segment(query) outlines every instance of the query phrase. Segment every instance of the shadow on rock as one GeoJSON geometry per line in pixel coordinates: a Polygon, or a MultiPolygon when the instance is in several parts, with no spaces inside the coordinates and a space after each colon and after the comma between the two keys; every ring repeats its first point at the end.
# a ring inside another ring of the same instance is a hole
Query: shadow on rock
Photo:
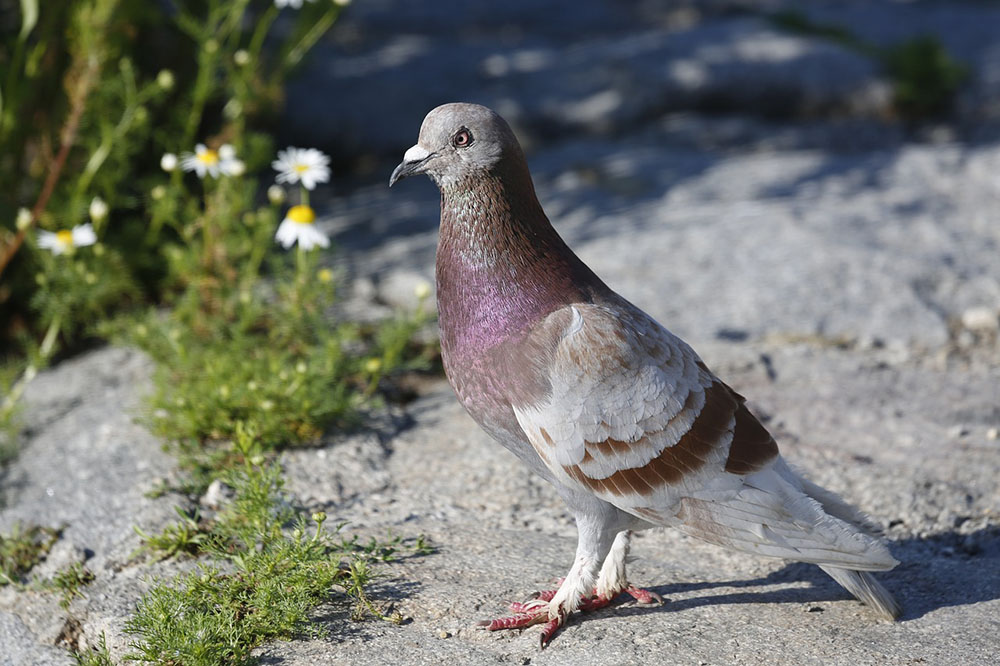
{"type": "MultiPolygon", "coordinates": [[[[914,620],[936,610],[948,607],[971,605],[1000,598],[1000,525],[991,525],[970,534],[950,532],[925,538],[914,538],[891,542],[890,548],[901,564],[890,572],[876,574],[881,582],[897,597],[905,611],[899,621],[914,620]]],[[[781,569],[761,578],[738,581],[679,583],[651,588],[670,601],[661,608],[627,606],[618,610],[619,614],[631,615],[652,612],[672,612],[705,606],[747,603],[793,603],[802,604],[849,599],[850,595],[814,565],[802,563],[790,563],[781,569]],[[810,582],[812,587],[785,588],[776,590],[732,591],[733,588],[757,588],[797,581],[810,582]],[[677,599],[671,596],[712,589],[726,589],[720,593],[677,599]]]]}

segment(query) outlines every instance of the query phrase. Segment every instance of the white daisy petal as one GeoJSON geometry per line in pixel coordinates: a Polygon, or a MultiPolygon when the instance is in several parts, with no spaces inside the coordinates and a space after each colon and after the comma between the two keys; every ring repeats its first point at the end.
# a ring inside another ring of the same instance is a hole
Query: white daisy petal
{"type": "Polygon", "coordinates": [[[72,229],[72,241],[73,245],[79,247],[92,245],[97,242],[97,238],[91,223],[81,225],[77,226],[72,229]]]}
{"type": "Polygon", "coordinates": [[[62,251],[61,244],[58,239],[57,234],[49,231],[40,230],[38,233],[37,242],[38,246],[43,249],[50,249],[56,254],[60,254],[62,251]]]}
{"type": "Polygon", "coordinates": [[[295,243],[298,235],[295,228],[298,224],[286,218],[279,226],[275,235],[276,240],[283,248],[288,249],[295,243]]]}

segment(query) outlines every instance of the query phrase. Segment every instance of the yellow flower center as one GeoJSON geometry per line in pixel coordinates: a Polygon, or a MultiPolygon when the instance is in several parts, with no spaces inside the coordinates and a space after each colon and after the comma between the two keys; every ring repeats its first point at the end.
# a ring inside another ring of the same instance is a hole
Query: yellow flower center
{"type": "Polygon", "coordinates": [[[315,214],[312,208],[306,205],[295,205],[287,213],[288,220],[289,219],[296,223],[305,225],[312,224],[315,220],[315,214]]]}
{"type": "Polygon", "coordinates": [[[68,230],[61,230],[56,233],[56,240],[60,245],[69,247],[73,245],[73,238],[72,231],[68,230]]]}
{"type": "Polygon", "coordinates": [[[295,172],[299,173],[303,173],[309,170],[309,166],[304,164],[295,164],[293,168],[295,172]]]}
{"type": "Polygon", "coordinates": [[[205,165],[216,165],[219,161],[219,156],[217,151],[209,149],[197,155],[197,159],[205,165]]]}

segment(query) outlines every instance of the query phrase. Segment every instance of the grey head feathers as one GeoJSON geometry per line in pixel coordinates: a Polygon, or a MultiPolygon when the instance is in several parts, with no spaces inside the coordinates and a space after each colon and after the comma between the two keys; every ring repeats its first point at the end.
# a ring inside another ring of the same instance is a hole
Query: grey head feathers
{"type": "Polygon", "coordinates": [[[468,179],[485,175],[502,163],[524,164],[523,152],[513,132],[505,120],[487,107],[468,103],[450,103],[435,108],[427,114],[420,129],[417,144],[407,150],[403,161],[394,171],[390,179],[390,186],[405,177],[425,173],[443,190],[468,179]]]}

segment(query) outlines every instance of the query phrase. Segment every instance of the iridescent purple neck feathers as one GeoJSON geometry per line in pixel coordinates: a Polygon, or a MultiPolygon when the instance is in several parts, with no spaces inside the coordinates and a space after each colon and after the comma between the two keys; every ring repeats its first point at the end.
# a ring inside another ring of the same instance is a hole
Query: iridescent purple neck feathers
{"type": "Polygon", "coordinates": [[[562,305],[573,302],[590,301],[594,293],[608,289],[572,252],[549,223],[537,199],[526,164],[517,159],[499,163],[492,172],[450,183],[442,187],[441,228],[437,259],[438,304],[443,347],[447,353],[464,356],[488,349],[506,340],[519,337],[531,326],[562,305]]]}

